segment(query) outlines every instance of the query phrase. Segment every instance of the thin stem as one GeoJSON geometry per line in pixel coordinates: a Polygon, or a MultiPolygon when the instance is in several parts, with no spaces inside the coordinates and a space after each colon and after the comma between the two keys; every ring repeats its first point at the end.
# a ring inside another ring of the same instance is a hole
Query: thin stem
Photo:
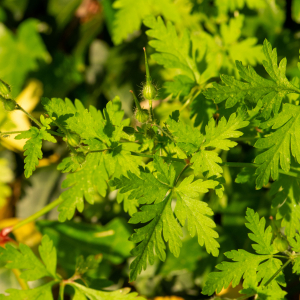
{"type": "Polygon", "coordinates": [[[152,105],[152,100],[149,100],[150,115],[150,120],[151,122],[154,121],[154,117],[152,105]]]}
{"type": "MultiPolygon", "coordinates": [[[[56,119],[55,121],[54,119],[50,117],[54,124],[66,135],[67,135],[67,130],[61,126],[60,125],[57,121],[56,123],[56,119]]],[[[63,134],[62,136],[64,136],[63,134]]]]}
{"type": "Polygon", "coordinates": [[[182,169],[180,173],[176,179],[174,183],[174,185],[175,187],[178,182],[180,178],[183,174],[189,167],[191,165],[187,164],[186,164],[183,169],[182,169]]]}
{"type": "MultiPolygon", "coordinates": [[[[153,155],[142,153],[135,152],[131,151],[131,155],[136,156],[146,157],[149,158],[154,159],[154,155],[153,155]]],[[[180,162],[185,163],[187,162],[183,159],[168,157],[164,156],[160,156],[161,158],[166,159],[171,159],[169,160],[180,162]]]]}
{"type": "Polygon", "coordinates": [[[263,285],[265,287],[269,285],[273,279],[277,277],[277,276],[284,268],[288,266],[288,265],[292,260],[293,259],[289,259],[289,260],[285,262],[285,263],[281,268],[277,270],[273,276],[263,285]]]}
{"type": "Polygon", "coordinates": [[[280,255],[273,255],[273,257],[281,258],[288,259],[290,258],[288,256],[280,255]]]}
{"type": "Polygon", "coordinates": [[[3,136],[12,134],[16,134],[25,132],[28,130],[21,130],[19,131],[14,131],[0,132],[0,137],[3,136]]]}
{"type": "Polygon", "coordinates": [[[60,136],[60,137],[64,137],[64,135],[51,130],[46,130],[53,135],[60,136]]]}
{"type": "Polygon", "coordinates": [[[59,300],[64,300],[64,291],[65,285],[64,281],[61,281],[59,285],[60,289],[59,287],[59,300]]]}
{"type": "Polygon", "coordinates": [[[25,110],[18,104],[16,104],[18,109],[19,109],[25,113],[29,118],[41,128],[44,126],[35,118],[25,110]]]}
{"type": "Polygon", "coordinates": [[[43,215],[47,213],[57,206],[63,202],[63,199],[60,197],[43,208],[39,211],[35,213],[27,218],[21,221],[15,225],[11,227],[11,231],[12,231],[21,227],[37,219],[43,215]]]}
{"type": "Polygon", "coordinates": [[[176,142],[172,136],[170,135],[158,125],[154,124],[151,126],[154,126],[158,128],[160,130],[168,137],[175,143],[176,143],[176,142]]]}
{"type": "Polygon", "coordinates": [[[89,150],[88,153],[93,153],[100,152],[104,152],[108,150],[111,150],[111,148],[106,148],[108,149],[94,150],[89,150]]]}
{"type": "Polygon", "coordinates": [[[138,110],[142,110],[140,103],[137,98],[133,91],[131,90],[129,91],[132,93],[136,106],[138,110]]]}
{"type": "Polygon", "coordinates": [[[12,271],[14,274],[22,289],[23,290],[28,290],[29,288],[28,284],[24,279],[20,278],[21,273],[19,269],[12,269],[12,271]]]}
{"type": "Polygon", "coordinates": [[[143,48],[145,56],[145,60],[146,76],[146,81],[147,83],[151,83],[152,79],[150,75],[149,67],[147,57],[146,49],[145,47],[143,48]]]}
{"type": "Polygon", "coordinates": [[[256,140],[260,138],[261,137],[242,137],[238,138],[233,138],[230,140],[235,141],[245,141],[256,140]]]}
{"type": "MultiPolygon", "coordinates": [[[[244,163],[228,162],[224,162],[219,164],[222,166],[237,167],[247,167],[256,168],[260,166],[259,164],[249,163],[244,163]]],[[[300,178],[300,173],[291,171],[287,172],[283,171],[282,169],[278,169],[278,171],[279,173],[293,177],[300,178]]]]}
{"type": "MultiPolygon", "coordinates": [[[[263,287],[267,287],[277,276],[283,269],[287,267],[292,260],[293,259],[289,259],[289,260],[285,262],[285,263],[281,268],[277,270],[273,276],[266,282],[264,283],[263,287]]],[[[256,295],[256,293],[252,293],[254,294],[247,295],[237,298],[237,300],[242,300],[247,299],[251,297],[256,295]]]]}

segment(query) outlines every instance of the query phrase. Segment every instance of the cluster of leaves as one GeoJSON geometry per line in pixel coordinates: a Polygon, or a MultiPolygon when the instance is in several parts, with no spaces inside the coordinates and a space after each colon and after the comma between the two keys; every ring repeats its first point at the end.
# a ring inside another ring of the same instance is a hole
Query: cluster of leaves
{"type": "MultiPolygon", "coordinates": [[[[143,24],[150,29],[145,33],[151,38],[149,45],[155,49],[152,59],[169,71],[177,70],[172,82],[165,83],[164,93],[172,99],[178,99],[185,105],[180,111],[172,109],[164,118],[164,123],[157,120],[159,112],[143,124],[136,123],[132,127],[129,119],[125,119],[120,99],[116,97],[108,103],[102,111],[91,105],[87,109],[81,101],[57,98],[43,98],[42,102],[45,112],[35,126],[17,135],[16,139],[27,139],[24,148],[26,179],[32,175],[43,156],[42,149],[43,141],[55,143],[62,137],[71,153],[59,163],[57,170],[67,174],[61,186],[66,189],[61,193],[58,219],[61,223],[72,219],[77,212],[83,213],[85,208],[94,204],[99,196],[104,197],[111,191],[118,190],[117,200],[124,203],[124,208],[130,215],[129,223],[136,226],[129,240],[136,245],[130,253],[135,257],[130,265],[130,280],[135,281],[148,264],[153,265],[157,260],[166,261],[168,257],[168,250],[177,258],[184,247],[182,240],[188,235],[196,238],[199,245],[204,247],[207,254],[218,258],[221,241],[217,240],[222,231],[213,220],[214,211],[205,200],[214,198],[214,192],[222,201],[226,184],[226,170],[223,166],[233,166],[244,167],[243,163],[227,162],[225,151],[233,151],[244,133],[247,138],[256,140],[254,146],[256,158],[237,176],[236,183],[243,183],[254,180],[258,190],[270,184],[270,177],[273,181],[270,192],[280,229],[265,228],[266,221],[251,209],[247,208],[246,227],[252,231],[249,237],[254,243],[255,255],[243,249],[226,252],[225,256],[234,262],[222,262],[216,266],[221,272],[210,272],[203,289],[203,294],[212,295],[215,291],[219,292],[231,283],[234,287],[243,280],[241,293],[248,296],[257,295],[258,299],[282,299],[286,296],[284,269],[289,263],[293,264],[293,273],[300,274],[300,243],[299,228],[300,214],[299,197],[300,193],[298,164],[300,160],[298,128],[299,118],[298,98],[300,93],[300,78],[288,79],[286,73],[287,59],[282,59],[278,65],[276,51],[267,40],[259,47],[255,38],[243,38],[241,30],[245,18],[241,15],[221,23],[219,33],[212,34],[202,30],[199,21],[205,17],[194,6],[182,11],[185,1],[145,1],[119,0],[114,2],[116,13],[112,32],[113,42],[119,44],[143,24]],[[270,79],[259,76],[253,67],[258,61],[262,63],[270,79]],[[196,116],[194,124],[184,115],[183,108],[190,105],[191,117],[196,116]],[[221,76],[221,82],[209,83],[221,70],[225,70],[227,74],[221,76]],[[130,23],[126,22],[129,16],[134,20],[130,23]],[[187,20],[192,13],[195,18],[187,20]]],[[[67,285],[73,288],[74,299],[139,299],[136,293],[129,293],[128,289],[106,292],[84,286],[75,281],[80,280],[89,286],[88,270],[98,269],[99,257],[78,258],[74,274],[65,280],[56,271],[56,249],[46,234],[39,249],[40,261],[27,246],[20,244],[19,249],[9,244],[0,251],[0,261],[7,263],[6,268],[22,270],[20,278],[26,282],[45,278],[52,278],[45,284],[30,290],[7,290],[8,296],[0,295],[1,299],[53,299],[52,287],[59,284],[61,300],[67,285]]],[[[268,10],[266,1],[216,1],[219,17],[246,5],[251,9],[268,10]]],[[[37,54],[32,53],[27,71],[36,68],[34,63],[38,57],[46,60],[46,54],[41,45],[37,54]]],[[[64,20],[57,17],[59,28],[65,27],[64,20]]],[[[54,5],[51,11],[58,11],[59,7],[54,5]]],[[[81,52],[79,46],[74,53],[81,52]]]]}
{"type": "MultiPolygon", "coordinates": [[[[137,297],[137,293],[129,293],[130,289],[117,290],[113,292],[109,292],[92,289],[85,286],[89,279],[89,275],[88,271],[96,269],[101,261],[101,256],[90,256],[85,259],[82,257],[77,258],[74,275],[68,279],[63,279],[57,272],[57,251],[49,237],[44,234],[39,249],[40,260],[27,245],[21,244],[17,248],[9,244],[4,248],[0,248],[0,261],[8,262],[5,267],[11,269],[22,269],[20,280],[33,281],[44,278],[50,278],[47,283],[36,288],[24,290],[11,289],[7,290],[8,296],[0,295],[0,300],[11,299],[17,300],[28,299],[37,299],[53,300],[52,287],[59,284],[59,296],[64,300],[64,290],[66,286],[71,286],[74,290],[74,299],[129,299],[141,300],[145,298],[137,297]],[[75,281],[82,281],[84,285],[75,281]]],[[[101,280],[100,278],[98,284],[101,285],[101,280]]]]}

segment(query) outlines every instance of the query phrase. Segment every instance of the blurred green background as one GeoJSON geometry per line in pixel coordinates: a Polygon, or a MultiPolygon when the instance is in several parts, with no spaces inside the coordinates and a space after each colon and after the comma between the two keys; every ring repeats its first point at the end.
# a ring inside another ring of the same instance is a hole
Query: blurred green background
{"type": "MultiPolygon", "coordinates": [[[[261,45],[266,37],[277,49],[279,58],[288,57],[287,76],[292,79],[299,71],[297,67],[300,43],[300,1],[268,0],[148,0],[1,0],[0,5],[0,78],[12,85],[12,94],[23,107],[38,117],[42,111],[40,97],[80,99],[85,106],[92,105],[101,110],[114,96],[119,95],[127,117],[133,117],[133,103],[130,88],[138,94],[145,75],[144,59],[142,48],[146,45],[149,55],[155,53],[148,44],[147,29],[141,22],[148,15],[162,16],[164,20],[172,22],[181,36],[187,28],[198,43],[198,66],[206,83],[217,79],[220,74],[236,74],[234,64],[236,59],[254,67],[263,76],[261,63],[263,59],[261,45]]],[[[129,286],[127,277],[129,252],[133,245],[127,239],[134,229],[126,222],[136,210],[135,204],[111,192],[104,198],[98,197],[94,206],[87,206],[82,214],[77,213],[73,221],[62,224],[56,222],[57,214],[53,211],[36,224],[15,233],[17,240],[36,248],[40,240],[40,232],[49,234],[59,249],[59,263],[62,274],[72,274],[76,256],[102,253],[104,258],[97,277],[109,280],[115,287],[129,286]],[[114,232],[90,243],[96,232],[114,232]]],[[[64,178],[56,169],[57,164],[68,153],[65,144],[61,142],[56,145],[43,144],[44,156],[35,174],[27,181],[23,175],[23,140],[16,141],[11,138],[1,138],[0,153],[0,228],[16,222],[16,218],[27,217],[58,197],[61,192],[60,185],[64,178]]],[[[186,238],[179,259],[169,254],[165,263],[157,261],[144,272],[134,284],[133,288],[149,298],[159,296],[176,295],[185,299],[198,299],[205,277],[223,257],[212,258],[191,238],[186,238]]],[[[271,201],[266,190],[254,191],[254,182],[242,186],[234,183],[235,173],[225,169],[226,189],[223,199],[219,200],[213,197],[207,199],[216,214],[215,219],[222,234],[221,253],[233,249],[251,247],[244,224],[245,209],[249,204],[263,216],[269,209],[271,201]],[[263,197],[264,202],[252,202],[256,197],[263,197]]],[[[173,78],[177,75],[176,70],[165,69],[152,57],[150,61],[151,76],[160,88],[160,98],[165,100],[155,110],[156,117],[163,120],[172,111],[181,107],[189,90],[174,91],[173,78]]],[[[187,106],[183,114],[186,121],[202,128],[215,111],[214,105],[207,101],[204,108],[196,101],[187,106]]],[[[0,107],[0,131],[28,129],[31,123],[17,112],[8,113],[0,107]]],[[[0,292],[11,287],[19,287],[11,271],[0,269],[0,292]]],[[[249,146],[243,144],[228,154],[232,158],[247,153],[247,161],[255,157],[249,146]]],[[[299,294],[299,287],[293,285],[292,275],[289,279],[292,294],[299,294]]]]}

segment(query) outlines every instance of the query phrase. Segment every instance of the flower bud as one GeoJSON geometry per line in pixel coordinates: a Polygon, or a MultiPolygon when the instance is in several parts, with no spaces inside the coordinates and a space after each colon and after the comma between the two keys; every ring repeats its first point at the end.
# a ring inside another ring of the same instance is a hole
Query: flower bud
{"type": "Polygon", "coordinates": [[[289,245],[286,239],[282,237],[276,237],[273,243],[276,250],[280,251],[278,252],[283,252],[288,249],[289,245]]]}
{"type": "Polygon", "coordinates": [[[78,147],[79,143],[80,145],[81,138],[77,133],[68,131],[67,136],[66,134],[67,142],[68,144],[73,147],[78,147]]]}
{"type": "Polygon", "coordinates": [[[3,101],[4,107],[6,111],[11,111],[15,110],[16,105],[16,101],[15,101],[11,99],[2,99],[4,98],[0,99],[3,101]]]}
{"type": "Polygon", "coordinates": [[[146,82],[146,83],[143,87],[143,88],[142,92],[145,99],[148,100],[155,100],[156,95],[157,93],[156,89],[152,83],[150,82],[146,82]]]}
{"type": "Polygon", "coordinates": [[[9,85],[7,83],[0,79],[0,96],[2,96],[4,98],[8,99],[10,97],[11,89],[9,85]]]}
{"type": "Polygon", "coordinates": [[[149,114],[147,110],[145,109],[140,109],[142,110],[137,110],[135,116],[137,120],[141,123],[143,123],[147,122],[149,118],[149,114]]]}
{"type": "Polygon", "coordinates": [[[143,86],[143,88],[142,93],[146,101],[147,100],[155,100],[155,99],[157,95],[157,91],[155,87],[152,82],[152,77],[151,79],[149,68],[146,51],[145,47],[142,49],[144,50],[145,58],[146,76],[146,82],[143,86]]]}
{"type": "Polygon", "coordinates": [[[149,117],[149,113],[146,109],[142,109],[139,102],[137,98],[131,89],[130,91],[133,95],[134,100],[136,105],[136,111],[135,116],[138,121],[142,123],[144,123],[148,121],[149,117]]]}

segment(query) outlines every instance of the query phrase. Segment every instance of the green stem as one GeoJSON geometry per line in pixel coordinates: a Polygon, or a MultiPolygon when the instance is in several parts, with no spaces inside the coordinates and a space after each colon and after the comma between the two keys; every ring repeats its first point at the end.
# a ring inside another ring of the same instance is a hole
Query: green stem
{"type": "Polygon", "coordinates": [[[176,179],[174,185],[175,186],[176,186],[180,178],[183,174],[189,167],[191,165],[187,164],[186,164],[183,169],[182,169],[180,173],[176,179]]]}
{"type": "Polygon", "coordinates": [[[29,288],[28,284],[25,280],[20,277],[21,273],[19,269],[12,269],[12,271],[14,274],[22,289],[23,290],[28,290],[29,288]]]}
{"type": "Polygon", "coordinates": [[[147,57],[146,49],[145,47],[143,48],[145,56],[145,60],[146,76],[146,81],[147,83],[151,83],[152,81],[152,79],[150,75],[149,67],[147,57]]]}
{"type": "MultiPolygon", "coordinates": [[[[263,287],[267,287],[277,276],[283,269],[287,267],[292,260],[293,259],[289,259],[289,260],[285,262],[285,263],[281,268],[277,270],[273,276],[263,285],[263,287]]],[[[250,294],[237,298],[237,300],[241,300],[248,299],[251,297],[256,295],[258,293],[253,293],[251,294],[250,294]]]]}
{"type": "MultiPolygon", "coordinates": [[[[149,158],[154,159],[154,155],[153,155],[142,153],[135,152],[131,151],[131,155],[136,156],[146,157],[149,158]]],[[[171,159],[169,160],[180,162],[185,163],[187,162],[183,159],[169,157],[163,156],[161,156],[161,158],[166,159],[171,159]]]]}
{"type": "Polygon", "coordinates": [[[160,130],[168,137],[175,143],[176,143],[176,142],[172,136],[170,135],[158,125],[154,124],[152,125],[156,127],[160,130]]]}
{"type": "Polygon", "coordinates": [[[154,121],[154,117],[152,105],[152,100],[149,100],[150,115],[150,122],[154,121]]]}
{"type": "Polygon", "coordinates": [[[0,137],[3,136],[12,134],[16,134],[25,132],[28,130],[21,130],[19,131],[14,131],[0,132],[0,137]]]}
{"type": "Polygon", "coordinates": [[[285,262],[285,263],[281,268],[277,270],[273,276],[263,285],[265,287],[269,285],[273,279],[275,279],[280,272],[286,267],[288,266],[288,265],[292,260],[293,259],[289,259],[289,260],[285,262]]]}
{"type": "MultiPolygon", "coordinates": [[[[66,135],[67,135],[67,130],[61,126],[60,125],[60,124],[50,117],[53,123],[66,135]]],[[[63,134],[62,136],[64,136],[63,134]]]]}
{"type": "Polygon", "coordinates": [[[17,103],[17,108],[24,112],[29,118],[41,128],[44,126],[39,122],[39,121],[26,111],[18,104],[17,103]]]}
{"type": "Polygon", "coordinates": [[[142,109],[140,103],[137,98],[133,91],[131,89],[130,91],[132,94],[136,105],[137,109],[141,111],[142,109]]]}
{"type": "Polygon", "coordinates": [[[64,137],[64,135],[51,130],[46,130],[53,135],[60,136],[60,137],[64,137]]]}
{"type": "Polygon", "coordinates": [[[238,138],[233,138],[230,140],[235,141],[242,141],[240,142],[247,141],[256,140],[260,138],[261,137],[242,137],[238,138]]]}
{"type": "MultiPolygon", "coordinates": [[[[258,164],[252,163],[244,163],[228,162],[224,162],[219,164],[222,166],[237,167],[246,167],[257,168],[261,165],[258,164]]],[[[291,171],[287,172],[283,171],[282,169],[278,169],[278,171],[279,173],[293,177],[300,178],[300,173],[291,171]]]]}
{"type": "Polygon", "coordinates": [[[113,150],[110,148],[105,148],[107,149],[95,150],[89,150],[88,153],[104,152],[108,150],[113,150]]]}
{"type": "Polygon", "coordinates": [[[15,225],[11,227],[11,231],[12,231],[21,227],[37,219],[53,209],[53,208],[57,206],[63,202],[63,199],[60,197],[43,208],[39,211],[35,213],[27,218],[21,221],[15,225]]]}
{"type": "Polygon", "coordinates": [[[273,255],[273,257],[280,258],[289,259],[289,256],[279,255],[273,255]]]}

